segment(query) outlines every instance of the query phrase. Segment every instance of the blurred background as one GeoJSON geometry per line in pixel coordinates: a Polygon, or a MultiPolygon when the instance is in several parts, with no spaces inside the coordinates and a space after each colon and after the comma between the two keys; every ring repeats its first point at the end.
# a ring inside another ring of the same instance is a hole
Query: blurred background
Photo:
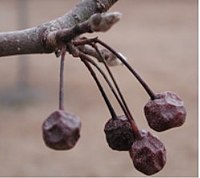
{"type": "MultiPolygon", "coordinates": [[[[81,62],[77,59],[67,56],[65,72],[65,111],[74,113],[80,117],[82,121],[81,137],[74,149],[67,151],[55,151],[48,148],[43,143],[41,127],[44,120],[54,111],[58,108],[58,87],[59,61],[54,54],[2,57],[0,63],[0,176],[123,176],[144,176],[134,168],[128,152],[119,152],[111,150],[107,145],[103,131],[105,123],[111,117],[95,84],[81,62]]],[[[127,57],[130,63],[152,87],[155,92],[172,91],[178,94],[184,100],[187,111],[187,120],[182,127],[174,129],[161,133],[151,132],[159,137],[166,147],[167,151],[167,163],[163,170],[154,176],[197,176],[197,47],[197,0],[122,0],[112,7],[110,11],[120,11],[123,15],[121,21],[105,34],[94,34],[89,36],[98,36],[127,57]]],[[[78,0],[4,0],[0,0],[0,31],[12,31],[22,28],[35,26],[63,15],[78,3],[78,0]]],[[[149,98],[140,85],[125,68],[119,66],[112,69],[136,121],[140,128],[150,130],[145,120],[143,109],[149,98]]],[[[113,104],[118,114],[123,114],[111,93],[107,90],[113,104]]]]}

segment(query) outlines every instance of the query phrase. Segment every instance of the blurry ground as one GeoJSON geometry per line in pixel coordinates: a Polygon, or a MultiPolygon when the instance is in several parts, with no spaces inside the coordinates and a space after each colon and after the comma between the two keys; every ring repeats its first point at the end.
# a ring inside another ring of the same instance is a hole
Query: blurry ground
{"type": "MultiPolygon", "coordinates": [[[[35,99],[15,104],[9,91],[16,86],[18,62],[17,57],[5,57],[0,59],[0,96],[5,95],[0,104],[0,176],[144,176],[134,169],[128,153],[112,151],[107,145],[103,131],[104,125],[110,116],[96,87],[80,61],[68,57],[66,64],[65,77],[65,96],[66,110],[75,113],[81,117],[82,121],[81,137],[75,148],[69,151],[59,152],[53,151],[45,146],[42,139],[41,124],[50,113],[57,109],[58,101],[57,93],[58,83],[58,61],[53,54],[48,55],[31,55],[29,62],[30,71],[29,82],[30,86],[37,94],[35,99]]],[[[98,34],[108,43],[128,57],[130,63],[148,82],[156,92],[171,90],[179,94],[185,102],[188,114],[186,122],[183,127],[160,133],[152,132],[160,138],[167,148],[167,163],[163,170],[155,176],[197,176],[197,0],[120,0],[111,10],[123,12],[123,19],[106,34],[98,34]]],[[[149,98],[133,77],[123,67],[117,67],[113,70],[126,97],[138,125],[142,128],[149,129],[144,118],[143,107],[149,98]]],[[[73,0],[61,0],[57,1],[51,0],[29,0],[28,10],[30,26],[34,26],[62,15],[78,2],[73,0]]],[[[16,7],[17,0],[0,0],[0,17],[1,31],[8,31],[17,29],[16,7]]],[[[119,115],[121,112],[116,103],[119,115]]]]}

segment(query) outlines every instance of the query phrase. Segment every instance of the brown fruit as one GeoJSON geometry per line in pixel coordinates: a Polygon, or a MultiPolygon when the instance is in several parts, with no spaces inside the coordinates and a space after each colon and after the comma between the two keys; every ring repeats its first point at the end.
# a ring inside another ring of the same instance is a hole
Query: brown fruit
{"type": "Polygon", "coordinates": [[[76,116],[70,113],[67,113],[61,110],[60,110],[53,112],[44,122],[42,126],[43,134],[43,138],[46,145],[51,148],[57,150],[67,150],[73,148],[75,145],[80,136],[80,130],[81,124],[80,119],[76,116]]]}
{"type": "Polygon", "coordinates": [[[108,121],[105,125],[104,131],[106,135],[106,139],[108,144],[111,149],[119,151],[128,151],[131,147],[132,144],[134,140],[134,136],[131,125],[127,118],[123,115],[124,116],[119,116],[115,119],[112,118],[108,120],[108,121]]]}
{"type": "Polygon", "coordinates": [[[186,109],[185,109],[183,101],[174,93],[170,92],[163,92],[165,93],[158,94],[156,95],[156,99],[152,100],[151,100],[145,105],[144,110],[145,115],[148,123],[151,128],[157,131],[164,131],[168,129],[181,126],[185,121],[186,115],[186,109]]]}
{"type": "Polygon", "coordinates": [[[139,171],[147,175],[151,175],[156,173],[160,171],[164,166],[166,162],[166,150],[163,144],[159,139],[154,136],[149,132],[143,130],[142,132],[141,130],[141,137],[137,137],[135,141],[133,143],[131,148],[129,152],[135,168],[139,171]]]}

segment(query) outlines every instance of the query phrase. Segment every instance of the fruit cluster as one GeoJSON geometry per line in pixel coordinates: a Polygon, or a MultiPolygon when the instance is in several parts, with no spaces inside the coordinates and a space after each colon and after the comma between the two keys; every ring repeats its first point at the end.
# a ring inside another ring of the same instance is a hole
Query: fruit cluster
{"type": "Polygon", "coordinates": [[[92,40],[90,39],[83,38],[66,45],[61,51],[60,79],[59,102],[59,109],[51,114],[44,122],[42,126],[43,132],[43,138],[46,145],[51,148],[57,150],[67,150],[74,147],[80,136],[80,131],[81,123],[79,117],[64,111],[64,101],[63,97],[64,93],[63,86],[63,75],[65,51],[67,51],[73,55],[80,58],[84,65],[86,66],[97,85],[109,110],[111,117],[107,122],[104,129],[106,140],[111,149],[119,151],[128,151],[133,162],[134,167],[139,171],[147,175],[151,175],[160,171],[164,166],[166,162],[166,150],[164,144],[155,136],[148,131],[138,128],[119,87],[109,67],[109,62],[108,64],[105,58],[109,58],[109,53],[115,56],[117,60],[120,60],[122,64],[124,64],[144,88],[150,97],[150,99],[144,107],[144,111],[147,122],[151,129],[160,132],[176,127],[180,126],[185,122],[186,112],[183,101],[173,92],[164,92],[159,94],[155,94],[146,83],[128,63],[123,56],[106,44],[97,38],[92,40]],[[98,78],[91,65],[97,69],[103,77],[107,83],[122,109],[124,114],[122,115],[117,115],[104,90],[98,78]],[[103,70],[99,67],[89,54],[84,53],[82,47],[86,44],[91,46],[106,69],[113,84],[110,81],[103,70]],[[104,47],[104,50],[99,50],[97,43],[104,47]],[[101,51],[104,51],[107,50],[107,57],[105,57],[101,51]]]}

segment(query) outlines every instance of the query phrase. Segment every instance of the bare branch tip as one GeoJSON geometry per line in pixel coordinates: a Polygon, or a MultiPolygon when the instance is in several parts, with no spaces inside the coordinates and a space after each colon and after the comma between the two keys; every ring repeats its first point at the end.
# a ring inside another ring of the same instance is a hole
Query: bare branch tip
{"type": "Polygon", "coordinates": [[[108,30],[116,23],[121,19],[122,14],[118,12],[110,12],[108,13],[96,14],[92,15],[89,22],[91,27],[91,30],[94,31],[99,32],[97,31],[106,32],[108,30]]]}

